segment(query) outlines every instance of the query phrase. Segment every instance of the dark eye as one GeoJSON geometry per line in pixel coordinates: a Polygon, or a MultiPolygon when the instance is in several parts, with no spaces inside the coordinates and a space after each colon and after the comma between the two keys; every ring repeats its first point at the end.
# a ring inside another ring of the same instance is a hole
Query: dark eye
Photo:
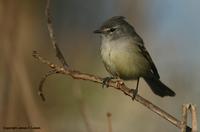
{"type": "Polygon", "coordinates": [[[110,32],[114,32],[116,29],[117,28],[112,28],[111,27],[110,32]]]}

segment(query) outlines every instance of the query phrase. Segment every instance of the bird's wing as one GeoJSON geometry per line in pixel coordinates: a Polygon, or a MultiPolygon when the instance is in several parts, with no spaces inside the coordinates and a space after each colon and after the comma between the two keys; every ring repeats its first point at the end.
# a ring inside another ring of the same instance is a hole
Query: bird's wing
{"type": "Polygon", "coordinates": [[[151,69],[156,78],[159,79],[160,77],[156,67],[155,64],[154,64],[152,59],[150,55],[146,49],[144,45],[144,43],[142,39],[141,39],[139,35],[138,35],[134,38],[137,39],[138,44],[137,42],[137,44],[141,52],[141,53],[148,61],[150,63],[151,69]]]}

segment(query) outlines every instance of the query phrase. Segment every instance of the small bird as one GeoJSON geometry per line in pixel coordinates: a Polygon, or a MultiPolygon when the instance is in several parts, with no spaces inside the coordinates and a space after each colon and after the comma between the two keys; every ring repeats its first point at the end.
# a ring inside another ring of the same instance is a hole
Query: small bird
{"type": "Polygon", "coordinates": [[[139,80],[141,76],[144,80],[145,80],[153,92],[157,95],[161,97],[168,96],[175,96],[175,92],[173,91],[160,81],[160,77],[156,67],[150,55],[146,49],[144,45],[144,43],[142,39],[136,32],[133,26],[130,25],[125,19],[125,17],[121,16],[114,16],[103,23],[101,27],[99,29],[94,31],[94,33],[98,33],[101,34],[101,47],[100,49],[103,62],[106,69],[112,76],[113,77],[109,77],[105,78],[104,83],[108,82],[111,79],[118,78],[124,80],[137,80],[137,84],[135,90],[136,91],[133,95],[133,99],[134,98],[138,91],[139,80]]]}

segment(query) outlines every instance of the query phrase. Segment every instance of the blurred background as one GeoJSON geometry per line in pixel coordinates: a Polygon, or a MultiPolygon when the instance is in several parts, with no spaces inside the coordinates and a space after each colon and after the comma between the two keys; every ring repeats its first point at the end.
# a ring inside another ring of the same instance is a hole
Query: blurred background
{"type": "MultiPolygon", "coordinates": [[[[90,82],[70,79],[68,76],[58,75],[54,75],[48,78],[44,86],[44,91],[47,99],[44,103],[37,94],[38,87],[40,79],[49,69],[46,65],[40,63],[32,57],[32,51],[37,50],[41,55],[58,64],[60,64],[56,57],[49,38],[46,23],[46,19],[44,14],[45,6],[45,0],[0,0],[0,88],[0,131],[9,131],[2,128],[5,126],[34,126],[42,128],[38,130],[22,130],[26,132],[97,132],[108,131],[107,111],[111,113],[113,132],[130,132],[134,131],[139,132],[153,132],[160,131],[164,132],[173,131],[179,131],[177,128],[137,102],[131,102],[133,101],[120,92],[110,88],[101,89],[101,85],[90,82]]],[[[199,13],[200,1],[198,0],[128,0],[86,0],[82,1],[78,0],[51,0],[51,10],[53,18],[53,24],[58,44],[70,66],[78,70],[104,77],[109,75],[104,68],[99,54],[100,38],[92,33],[98,27],[107,19],[116,15],[123,15],[132,24],[143,39],[147,48],[151,55],[158,69],[162,81],[175,91],[177,95],[173,98],[161,98],[153,94],[144,81],[140,82],[139,94],[151,101],[177,118],[181,119],[181,106],[185,103],[192,103],[200,105],[200,89],[199,85],[200,77],[200,35],[200,17],[199,13]]],[[[125,82],[131,88],[135,87],[135,81],[125,82]]]]}

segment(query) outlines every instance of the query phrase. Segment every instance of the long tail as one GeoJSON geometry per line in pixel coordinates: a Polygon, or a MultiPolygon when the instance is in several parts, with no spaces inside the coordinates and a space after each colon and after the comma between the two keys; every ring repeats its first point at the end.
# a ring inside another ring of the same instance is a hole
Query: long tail
{"type": "Polygon", "coordinates": [[[144,79],[150,87],[153,92],[157,95],[162,97],[167,96],[174,96],[177,94],[169,88],[158,79],[154,78],[144,78],[144,79]]]}

